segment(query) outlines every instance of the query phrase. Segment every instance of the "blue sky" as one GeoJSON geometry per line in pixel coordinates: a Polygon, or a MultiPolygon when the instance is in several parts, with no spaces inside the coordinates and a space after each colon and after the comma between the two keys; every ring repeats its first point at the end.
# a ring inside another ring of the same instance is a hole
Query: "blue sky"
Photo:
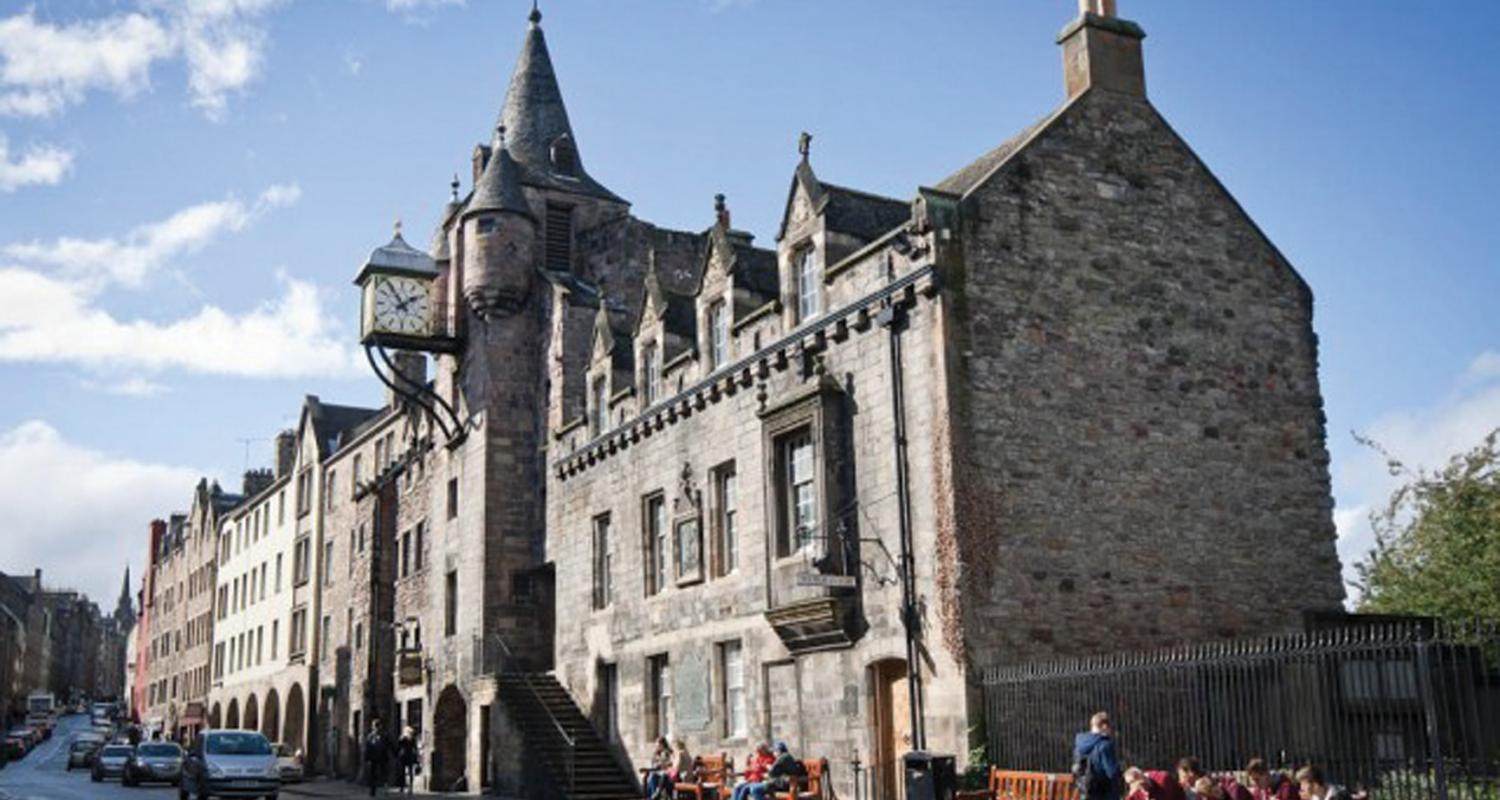
{"type": "MultiPolygon", "coordinates": [[[[527,23],[525,2],[219,0],[38,3],[0,9],[0,382],[0,501],[12,523],[0,543],[0,571],[44,566],[54,579],[112,599],[126,561],[139,570],[148,519],[186,506],[199,473],[233,484],[246,463],[265,464],[273,432],[291,423],[304,393],[337,402],[379,403],[381,393],[354,350],[354,269],[400,217],[412,242],[425,245],[455,171],[466,177],[470,148],[488,138],[527,23]]],[[[1354,445],[1349,430],[1371,433],[1409,461],[1434,466],[1500,422],[1500,222],[1496,210],[1500,30],[1480,3],[1128,2],[1120,12],[1144,26],[1149,96],[1303,274],[1314,290],[1342,550],[1352,555],[1366,546],[1362,518],[1393,486],[1378,458],[1354,445]]],[[[1055,108],[1063,96],[1055,33],[1075,14],[1074,2],[793,2],[789,0],[557,0],[543,3],[544,24],[586,167],[645,217],[667,226],[700,230],[712,221],[712,194],[726,192],[736,223],[768,241],[776,227],[800,129],[813,132],[813,164],[826,179],[905,199],[1055,108]]]]}

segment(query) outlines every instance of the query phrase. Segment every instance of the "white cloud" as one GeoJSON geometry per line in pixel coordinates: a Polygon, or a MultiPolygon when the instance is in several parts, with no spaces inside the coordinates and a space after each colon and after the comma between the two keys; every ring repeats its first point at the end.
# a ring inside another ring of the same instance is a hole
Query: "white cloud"
{"type": "MultiPolygon", "coordinates": [[[[1455,455],[1472,449],[1491,431],[1500,426],[1500,353],[1490,351],[1479,354],[1455,380],[1455,387],[1445,398],[1427,407],[1394,411],[1380,417],[1358,433],[1376,442],[1410,472],[1440,469],[1455,455]]],[[[1368,521],[1369,510],[1383,508],[1394,490],[1409,480],[1409,475],[1393,474],[1384,455],[1368,447],[1359,447],[1345,460],[1335,465],[1334,475],[1335,493],[1340,504],[1333,514],[1339,535],[1338,547],[1349,579],[1354,577],[1353,565],[1362,560],[1373,546],[1374,538],[1368,521]]]]}
{"type": "Polygon", "coordinates": [[[153,272],[172,259],[198,251],[222,234],[241,231],[268,211],[293,205],[300,199],[300,188],[294,184],[271,186],[248,204],[234,197],[189,206],[160,221],[139,226],[120,238],[85,239],[72,237],[7,244],[0,248],[0,254],[32,268],[45,268],[64,278],[85,283],[89,289],[96,290],[109,283],[138,286],[153,272]]]}
{"type": "Polygon", "coordinates": [[[358,374],[352,352],[312,284],[279,274],[282,296],[244,311],[233,312],[208,303],[192,315],[175,321],[121,320],[94,304],[78,285],[58,280],[24,269],[0,269],[0,295],[8,299],[0,311],[0,361],[31,363],[67,363],[98,370],[140,369],[156,372],[174,368],[202,374],[262,378],[358,374]]]}
{"type": "Polygon", "coordinates": [[[157,396],[171,390],[166,385],[154,382],[140,376],[135,376],[111,383],[102,383],[89,379],[80,380],[81,385],[87,390],[113,395],[137,398],[147,398],[157,396]]]}
{"type": "MultiPolygon", "coordinates": [[[[174,369],[206,374],[260,378],[357,374],[352,349],[314,285],[279,273],[280,296],[237,311],[206,303],[190,316],[168,321],[119,318],[100,304],[100,298],[110,286],[140,287],[177,257],[200,251],[225,234],[242,231],[270,210],[297,203],[301,191],[293,184],[271,186],[250,203],[233,198],[190,206],[162,220],[139,226],[120,238],[89,239],[74,237],[2,245],[0,254],[14,263],[0,263],[0,324],[0,362],[69,364],[108,374],[134,369],[155,373],[174,369]]],[[[150,383],[121,384],[138,395],[151,389],[150,383]]]]}
{"type": "Polygon", "coordinates": [[[35,185],[56,185],[71,170],[74,156],[71,152],[52,146],[30,146],[12,160],[9,150],[9,142],[4,133],[0,131],[0,192],[8,193],[23,187],[35,185]]]}
{"type": "Polygon", "coordinates": [[[200,472],[183,467],[140,462],[81,447],[66,440],[60,432],[45,422],[32,420],[0,433],[0,507],[6,508],[6,534],[0,538],[0,563],[7,572],[27,574],[35,567],[44,569],[44,583],[81,589],[107,608],[112,608],[126,564],[138,579],[144,561],[149,520],[186,508],[200,472]]]}
{"type": "Polygon", "coordinates": [[[0,114],[19,116],[49,116],[82,102],[91,91],[104,91],[126,99],[150,88],[151,69],[159,62],[180,58],[186,65],[191,102],[211,118],[222,119],[229,93],[242,90],[260,76],[267,40],[262,17],[280,0],[142,0],[141,9],[97,19],[57,23],[38,19],[33,8],[0,20],[0,114]]]}
{"type": "Polygon", "coordinates": [[[80,102],[89,90],[105,90],[127,98],[148,87],[151,64],[173,53],[172,35],[158,19],[134,12],[101,19],[56,26],[36,19],[33,8],[14,16],[0,20],[0,114],[43,116],[56,113],[68,105],[80,102]]]}
{"type": "Polygon", "coordinates": [[[465,0],[386,0],[386,6],[389,11],[398,12],[422,10],[445,6],[461,6],[465,4],[465,0]]]}

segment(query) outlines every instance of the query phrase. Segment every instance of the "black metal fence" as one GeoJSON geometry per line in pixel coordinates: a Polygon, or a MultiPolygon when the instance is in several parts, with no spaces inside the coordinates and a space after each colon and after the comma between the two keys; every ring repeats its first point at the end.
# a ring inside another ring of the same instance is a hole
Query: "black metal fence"
{"type": "Polygon", "coordinates": [[[1111,712],[1123,763],[1168,770],[1184,755],[1195,755],[1210,771],[1240,771],[1251,757],[1264,757],[1273,767],[1289,771],[1306,764],[1322,765],[1333,781],[1376,798],[1500,800],[1500,633],[1493,628],[1448,628],[1423,620],[1359,625],[1299,635],[1133,654],[1024,665],[993,670],[983,677],[990,762],[1001,768],[1061,772],[1068,770],[1073,737],[1098,709],[1111,712]]]}

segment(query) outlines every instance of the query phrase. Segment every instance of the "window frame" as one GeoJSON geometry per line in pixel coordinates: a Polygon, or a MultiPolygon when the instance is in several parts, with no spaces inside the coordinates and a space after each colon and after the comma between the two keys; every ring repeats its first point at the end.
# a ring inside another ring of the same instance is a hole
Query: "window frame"
{"type": "Polygon", "coordinates": [[[711,576],[715,578],[724,577],[734,574],[738,567],[739,531],[738,475],[736,461],[732,459],[715,466],[711,472],[711,509],[713,524],[712,538],[713,546],[711,576]]]}
{"type": "Polygon", "coordinates": [[[821,278],[817,265],[817,248],[810,240],[795,247],[792,252],[792,284],[794,293],[792,306],[796,324],[801,324],[816,318],[822,314],[822,293],[821,278]]]}
{"type": "Polygon", "coordinates": [[[711,371],[724,367],[729,362],[729,326],[726,300],[721,298],[709,303],[706,316],[709,339],[708,343],[709,367],[711,371]]]}
{"type": "Polygon", "coordinates": [[[591,523],[592,607],[595,611],[607,609],[611,604],[613,592],[612,576],[611,527],[611,516],[609,512],[604,512],[593,517],[591,523]]]}
{"type": "Polygon", "coordinates": [[[667,510],[664,490],[657,490],[642,497],[642,525],[643,565],[645,573],[645,597],[659,596],[672,582],[670,571],[671,562],[668,551],[672,543],[671,523],[667,510]]]}

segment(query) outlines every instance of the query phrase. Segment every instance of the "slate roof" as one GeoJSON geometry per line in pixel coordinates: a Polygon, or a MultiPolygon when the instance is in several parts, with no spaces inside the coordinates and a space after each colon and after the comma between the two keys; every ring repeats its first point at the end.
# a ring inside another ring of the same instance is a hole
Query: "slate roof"
{"type": "Polygon", "coordinates": [[[506,129],[507,145],[521,169],[523,182],[535,186],[564,190],[623,202],[619,197],[593,179],[584,168],[576,139],[573,135],[563,99],[540,24],[541,14],[533,8],[530,26],[508,88],[499,121],[506,129]],[[554,167],[551,157],[552,145],[565,135],[573,148],[574,175],[561,174],[554,167]]]}
{"type": "Polygon", "coordinates": [[[381,409],[375,409],[322,403],[316,396],[308,395],[306,402],[320,458],[324,457],[338,449],[341,442],[356,428],[363,422],[380,413],[381,409]]]}
{"type": "Polygon", "coordinates": [[[824,182],[821,184],[827,199],[823,209],[826,227],[830,230],[850,234],[870,242],[911,219],[911,205],[906,202],[824,182]]]}
{"type": "Polygon", "coordinates": [[[401,235],[399,221],[391,241],[373,250],[360,270],[356,279],[356,283],[360,282],[368,271],[378,268],[392,269],[410,273],[426,274],[436,276],[437,270],[433,258],[427,254],[410,246],[401,235]]]}
{"type": "Polygon", "coordinates": [[[934,188],[949,193],[962,195],[967,193],[1023,147],[1033,136],[1061,115],[1071,104],[1065,104],[1063,107],[1032,124],[975,160],[941,181],[934,188]]]}
{"type": "Polygon", "coordinates": [[[510,154],[511,145],[497,132],[495,141],[491,148],[492,154],[475,186],[464,212],[465,216],[481,212],[507,211],[532,217],[532,212],[522,189],[521,168],[510,154]]]}

